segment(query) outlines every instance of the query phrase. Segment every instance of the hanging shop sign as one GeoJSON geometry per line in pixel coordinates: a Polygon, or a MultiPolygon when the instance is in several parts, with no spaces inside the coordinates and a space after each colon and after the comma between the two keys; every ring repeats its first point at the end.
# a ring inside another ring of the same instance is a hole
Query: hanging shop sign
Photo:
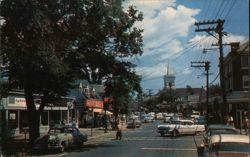
{"type": "Polygon", "coordinates": [[[85,106],[89,107],[98,108],[103,108],[103,101],[98,100],[94,99],[86,99],[85,102],[85,106]]]}

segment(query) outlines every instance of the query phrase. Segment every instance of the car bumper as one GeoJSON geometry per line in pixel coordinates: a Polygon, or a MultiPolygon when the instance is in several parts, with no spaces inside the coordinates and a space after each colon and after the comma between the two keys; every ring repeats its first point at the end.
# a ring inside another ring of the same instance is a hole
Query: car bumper
{"type": "Polygon", "coordinates": [[[172,134],[172,130],[165,129],[167,130],[158,130],[157,132],[161,134],[172,134]]]}
{"type": "Polygon", "coordinates": [[[61,148],[60,147],[60,145],[58,144],[38,144],[34,146],[33,149],[34,150],[53,150],[61,148]]]}

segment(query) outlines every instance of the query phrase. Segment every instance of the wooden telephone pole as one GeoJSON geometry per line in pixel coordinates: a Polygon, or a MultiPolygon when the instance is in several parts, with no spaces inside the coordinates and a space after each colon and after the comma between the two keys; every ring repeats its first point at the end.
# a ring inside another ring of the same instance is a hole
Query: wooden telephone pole
{"type": "Polygon", "coordinates": [[[204,67],[206,72],[206,88],[207,86],[206,95],[206,112],[207,120],[207,124],[209,124],[209,115],[208,111],[209,107],[209,100],[208,102],[209,94],[209,76],[208,78],[209,74],[209,66],[210,62],[208,61],[204,62],[191,62],[191,67],[204,67]]]}
{"type": "Polygon", "coordinates": [[[222,97],[222,104],[220,104],[220,111],[222,115],[221,116],[221,122],[223,122],[223,119],[228,113],[227,101],[226,96],[224,78],[224,74],[223,57],[223,49],[222,38],[224,34],[226,33],[222,32],[223,28],[223,23],[224,25],[225,20],[215,20],[211,21],[197,22],[194,24],[199,28],[195,29],[195,32],[206,32],[217,39],[218,41],[219,51],[220,55],[219,59],[220,75],[220,82],[222,97]],[[200,26],[202,25],[217,25],[214,27],[202,28],[201,30],[200,26]],[[217,36],[211,33],[212,32],[218,33],[217,34],[217,36]],[[226,106],[223,110],[223,106],[226,105],[226,106]]]}

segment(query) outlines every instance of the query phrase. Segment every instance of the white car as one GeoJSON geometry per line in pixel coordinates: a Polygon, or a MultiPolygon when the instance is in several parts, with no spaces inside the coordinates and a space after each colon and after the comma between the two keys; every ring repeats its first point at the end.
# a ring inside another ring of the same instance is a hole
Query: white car
{"type": "Polygon", "coordinates": [[[203,144],[197,148],[197,152],[199,157],[249,157],[249,146],[250,142],[249,141],[249,137],[245,135],[221,134],[217,135],[212,135],[209,141],[208,146],[204,146],[204,144],[203,144]]]}
{"type": "Polygon", "coordinates": [[[205,131],[205,126],[203,125],[196,124],[191,120],[182,120],[184,119],[180,120],[171,121],[171,124],[158,125],[157,128],[157,132],[160,133],[161,136],[170,135],[174,137],[178,136],[176,135],[187,134],[196,134],[196,133],[205,131]]]}
{"type": "Polygon", "coordinates": [[[158,113],[155,115],[155,119],[158,120],[162,120],[164,118],[162,113],[158,113]]]}

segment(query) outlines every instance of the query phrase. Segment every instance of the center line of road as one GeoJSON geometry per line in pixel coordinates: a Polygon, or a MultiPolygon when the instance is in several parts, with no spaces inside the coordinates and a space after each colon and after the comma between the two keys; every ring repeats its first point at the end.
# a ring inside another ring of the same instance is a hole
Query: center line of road
{"type": "Polygon", "coordinates": [[[167,151],[195,151],[198,149],[188,148],[140,148],[143,150],[152,150],[167,151]]]}

